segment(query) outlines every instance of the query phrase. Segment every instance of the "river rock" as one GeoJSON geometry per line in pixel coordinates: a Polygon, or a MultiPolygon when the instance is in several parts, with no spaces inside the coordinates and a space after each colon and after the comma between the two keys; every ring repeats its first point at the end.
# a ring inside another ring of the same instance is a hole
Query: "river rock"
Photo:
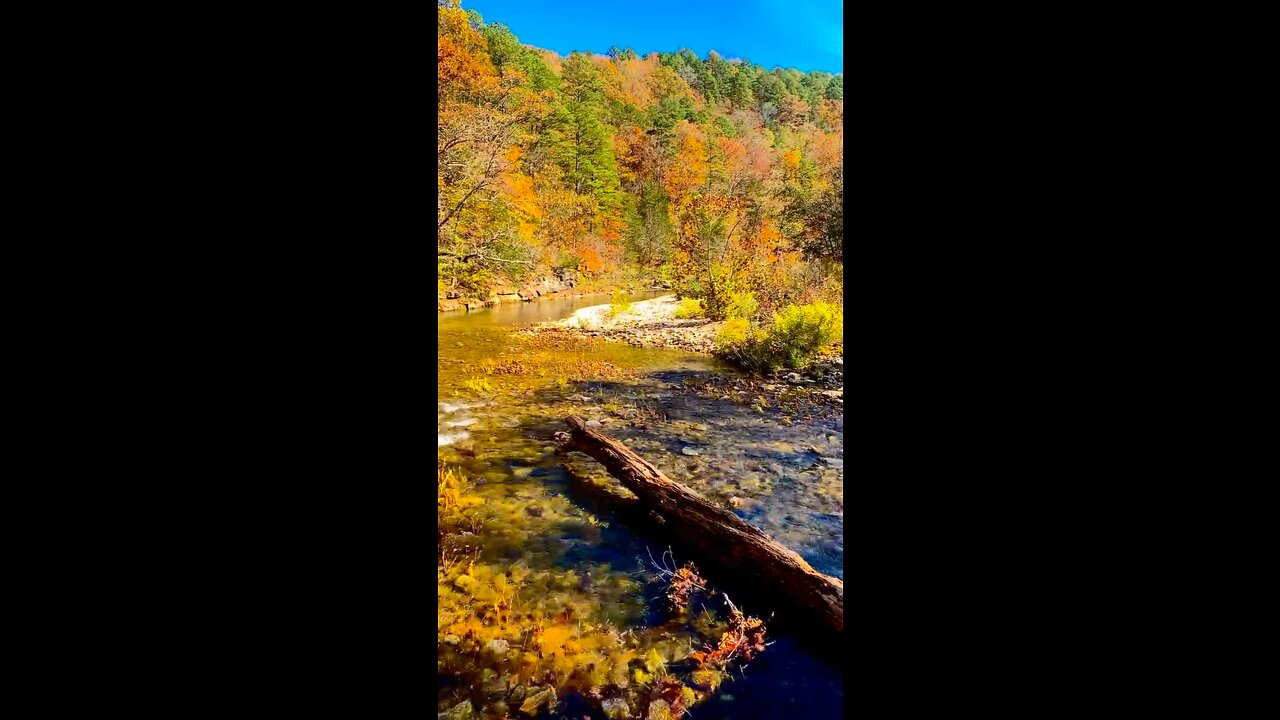
{"type": "Polygon", "coordinates": [[[464,700],[453,707],[445,713],[438,713],[438,720],[468,720],[473,717],[473,710],[471,700],[464,700]]]}
{"type": "Polygon", "coordinates": [[[691,456],[697,456],[701,454],[699,450],[691,447],[684,447],[681,451],[684,455],[691,456]]]}
{"type": "Polygon", "coordinates": [[[612,698],[603,701],[600,706],[608,720],[624,720],[632,717],[628,703],[624,699],[618,698],[612,698]]]}
{"type": "Polygon", "coordinates": [[[548,687],[525,698],[520,707],[520,712],[530,715],[535,715],[540,707],[545,704],[554,706],[556,699],[556,693],[553,687],[548,687]]]}
{"type": "Polygon", "coordinates": [[[461,305],[458,301],[450,299],[438,300],[438,311],[451,311],[461,309],[461,305]]]}
{"type": "Polygon", "coordinates": [[[671,713],[669,704],[664,700],[659,699],[650,703],[647,715],[648,720],[672,720],[673,717],[671,713]]]}
{"type": "Polygon", "coordinates": [[[523,301],[531,301],[537,297],[537,293],[534,289],[527,287],[518,290],[518,297],[523,301]]]}

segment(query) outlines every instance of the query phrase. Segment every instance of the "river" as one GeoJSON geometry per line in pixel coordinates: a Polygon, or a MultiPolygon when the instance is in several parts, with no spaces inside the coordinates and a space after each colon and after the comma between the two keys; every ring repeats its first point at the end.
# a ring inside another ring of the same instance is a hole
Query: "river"
{"type": "MultiPolygon", "coordinates": [[[[439,314],[438,456],[470,477],[483,526],[476,525],[477,562],[514,579],[529,575],[522,601],[532,608],[552,608],[642,636],[665,657],[678,659],[686,647],[700,644],[689,622],[673,622],[660,611],[662,587],[639,574],[669,546],[658,543],[644,523],[622,520],[572,480],[569,470],[602,486],[613,482],[590,458],[556,456],[550,437],[571,413],[594,421],[678,482],[734,508],[737,513],[801,555],[819,571],[843,578],[843,418],[783,419],[775,411],[687,391],[689,384],[734,372],[710,357],[671,350],[636,348],[614,342],[551,348],[512,333],[521,326],[568,316],[577,308],[609,302],[597,295],[502,305],[471,312],[439,314]],[[556,573],[578,580],[569,588],[556,573]]],[[[844,689],[839,656],[787,631],[786,621],[770,622],[772,645],[692,710],[693,718],[833,718],[842,716],[844,689]]],[[[441,713],[467,695],[467,689],[445,677],[446,662],[441,660],[441,713]]],[[[718,597],[700,602],[718,607],[718,597]]],[[[499,665],[485,679],[504,671],[499,665]]]]}

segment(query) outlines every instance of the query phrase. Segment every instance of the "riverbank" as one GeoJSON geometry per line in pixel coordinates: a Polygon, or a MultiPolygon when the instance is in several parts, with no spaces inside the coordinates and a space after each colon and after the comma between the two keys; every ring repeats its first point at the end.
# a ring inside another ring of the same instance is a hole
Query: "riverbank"
{"type": "Polygon", "coordinates": [[[710,355],[714,347],[714,337],[724,323],[703,318],[691,319],[676,319],[675,312],[678,304],[673,294],[658,297],[621,306],[602,304],[579,309],[567,318],[535,326],[533,332],[552,333],[559,331],[624,342],[637,347],[678,349],[710,355]]]}
{"type": "Polygon", "coordinates": [[[438,293],[438,312],[450,312],[462,310],[477,310],[502,304],[528,302],[558,298],[572,298],[594,296],[610,296],[610,290],[599,289],[603,287],[630,287],[632,292],[658,292],[662,288],[642,289],[640,283],[628,278],[581,278],[573,271],[562,271],[553,276],[546,276],[523,285],[498,285],[491,288],[487,295],[481,296],[460,291],[441,289],[438,293]]]}
{"type": "MultiPolygon", "coordinates": [[[[678,304],[673,294],[621,306],[603,304],[578,309],[567,318],[538,324],[522,331],[531,334],[579,337],[583,336],[622,342],[638,347],[678,349],[708,355],[714,351],[716,336],[725,323],[704,318],[676,318],[678,304]]],[[[769,378],[773,384],[786,384],[809,387],[833,397],[842,397],[843,379],[843,345],[838,342],[803,371],[783,370],[769,378]],[[840,395],[830,394],[839,388],[840,395]]]]}

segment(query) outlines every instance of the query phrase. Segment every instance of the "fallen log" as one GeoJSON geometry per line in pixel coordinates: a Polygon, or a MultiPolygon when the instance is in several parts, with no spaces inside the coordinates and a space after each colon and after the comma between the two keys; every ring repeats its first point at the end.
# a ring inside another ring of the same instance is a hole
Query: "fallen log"
{"type": "Polygon", "coordinates": [[[675,535],[714,560],[764,584],[767,589],[799,606],[812,611],[825,625],[843,632],[843,580],[819,573],[796,553],[781,545],[730,511],[713,504],[690,489],[671,480],[620,442],[587,426],[581,418],[571,416],[565,419],[572,431],[555,433],[555,439],[560,450],[577,450],[597,460],[630,491],[660,514],[675,535]]]}

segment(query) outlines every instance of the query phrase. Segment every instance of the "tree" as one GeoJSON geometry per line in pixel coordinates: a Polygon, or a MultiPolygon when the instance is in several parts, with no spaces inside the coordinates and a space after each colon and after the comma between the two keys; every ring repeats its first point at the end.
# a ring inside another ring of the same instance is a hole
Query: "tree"
{"type": "Polygon", "coordinates": [[[537,52],[521,44],[518,39],[505,25],[495,23],[481,27],[480,32],[486,41],[490,57],[496,69],[501,72],[508,68],[518,69],[526,76],[526,87],[534,91],[553,89],[558,86],[558,79],[537,52]]]}
{"type": "Polygon", "coordinates": [[[734,108],[746,108],[755,106],[755,98],[749,73],[738,68],[731,74],[729,85],[729,98],[734,108]]]}
{"type": "Polygon", "coordinates": [[[617,169],[610,139],[612,132],[602,121],[604,106],[604,86],[599,69],[583,54],[573,53],[565,61],[562,74],[562,91],[568,116],[567,143],[569,151],[565,155],[565,173],[575,192],[591,196],[598,202],[607,204],[618,191],[617,169]]]}
{"type": "Polygon", "coordinates": [[[834,75],[828,83],[825,90],[825,99],[843,101],[843,75],[834,75]]]}

